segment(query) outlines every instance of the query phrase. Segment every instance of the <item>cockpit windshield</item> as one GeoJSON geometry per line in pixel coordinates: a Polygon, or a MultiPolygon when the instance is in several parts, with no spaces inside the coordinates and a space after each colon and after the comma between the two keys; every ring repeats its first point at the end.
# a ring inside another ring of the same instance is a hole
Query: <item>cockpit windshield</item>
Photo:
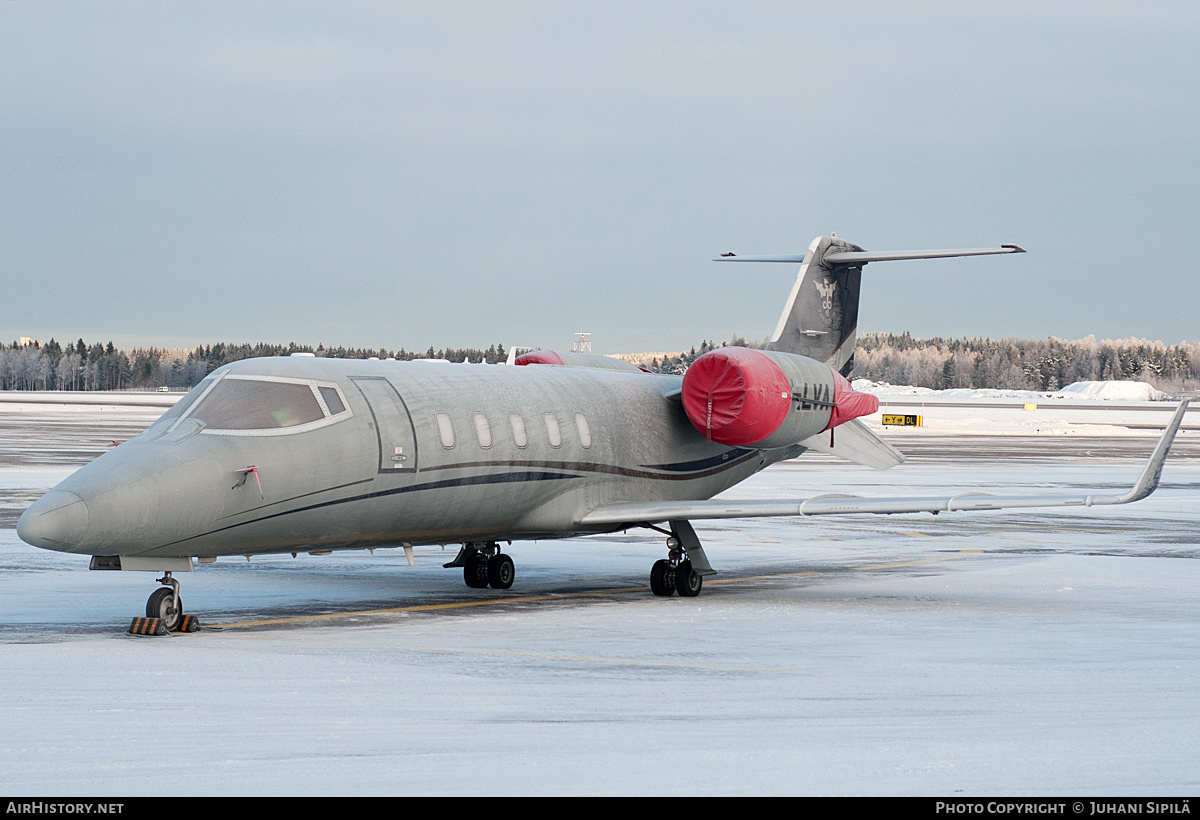
{"type": "Polygon", "coordinates": [[[276,435],[312,429],[347,418],[351,415],[339,389],[332,383],[280,377],[256,376],[230,374],[213,384],[184,418],[197,421],[203,425],[205,433],[219,433],[237,435],[276,435]]]}
{"type": "Polygon", "coordinates": [[[227,378],[216,385],[190,416],[202,422],[207,429],[252,429],[256,430],[285,428],[313,422],[323,418],[324,414],[311,388],[306,384],[283,383],[227,378]]]}

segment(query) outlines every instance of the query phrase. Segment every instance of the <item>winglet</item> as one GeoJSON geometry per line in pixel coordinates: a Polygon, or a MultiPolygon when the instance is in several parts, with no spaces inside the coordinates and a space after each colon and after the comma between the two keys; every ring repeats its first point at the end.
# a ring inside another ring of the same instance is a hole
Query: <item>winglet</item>
{"type": "Polygon", "coordinates": [[[1175,412],[1147,463],[1139,479],[1130,492],[1109,503],[1128,503],[1144,499],[1157,489],[1163,465],[1188,408],[1190,401],[1184,398],[1175,412]]]}

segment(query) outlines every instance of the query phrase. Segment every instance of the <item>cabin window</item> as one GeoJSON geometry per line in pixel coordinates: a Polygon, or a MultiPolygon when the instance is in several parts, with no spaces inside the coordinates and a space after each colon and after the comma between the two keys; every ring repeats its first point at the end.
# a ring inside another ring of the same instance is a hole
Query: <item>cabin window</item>
{"type": "Polygon", "coordinates": [[[587,419],[582,413],[575,413],[575,421],[581,444],[585,448],[590,448],[592,443],[590,428],[587,419]]]}
{"type": "Polygon", "coordinates": [[[523,417],[513,412],[509,417],[514,441],[515,445],[519,448],[525,448],[528,443],[528,438],[526,426],[523,417]]]}
{"type": "Polygon", "coordinates": [[[551,446],[557,448],[561,446],[562,442],[562,436],[560,427],[556,416],[552,413],[545,413],[544,418],[548,439],[551,446]]]}
{"type": "Polygon", "coordinates": [[[481,448],[488,449],[492,447],[492,433],[489,421],[483,413],[477,412],[473,414],[473,418],[477,439],[481,448]]]}
{"type": "Polygon", "coordinates": [[[439,437],[442,445],[445,449],[452,449],[455,445],[455,434],[453,425],[449,415],[443,412],[439,412],[435,414],[439,437]]]}

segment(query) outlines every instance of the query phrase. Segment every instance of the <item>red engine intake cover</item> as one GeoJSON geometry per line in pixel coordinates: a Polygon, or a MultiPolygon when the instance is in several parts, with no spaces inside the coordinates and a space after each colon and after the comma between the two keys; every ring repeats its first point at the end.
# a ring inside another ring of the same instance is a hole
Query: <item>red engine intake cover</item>
{"type": "Polygon", "coordinates": [[[834,377],[834,406],[830,421],[825,430],[830,429],[853,419],[875,413],[879,408],[879,398],[873,395],[854,391],[849,381],[838,372],[831,369],[834,377]]]}
{"type": "Polygon", "coordinates": [[[543,349],[525,353],[519,356],[514,360],[514,364],[520,366],[535,364],[564,365],[564,360],[559,354],[552,350],[543,349]]]}
{"type": "Polygon", "coordinates": [[[787,416],[791,401],[791,385],[780,367],[763,354],[746,348],[730,347],[711,351],[696,359],[684,375],[682,387],[682,401],[687,416],[696,429],[710,440],[733,446],[742,446],[763,440],[776,431],[787,416]]]}

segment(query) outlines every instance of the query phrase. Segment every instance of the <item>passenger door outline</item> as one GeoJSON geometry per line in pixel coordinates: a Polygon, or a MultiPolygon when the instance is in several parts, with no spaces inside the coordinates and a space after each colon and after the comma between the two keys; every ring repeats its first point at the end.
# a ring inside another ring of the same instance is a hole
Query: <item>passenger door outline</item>
{"type": "Polygon", "coordinates": [[[378,474],[415,473],[418,467],[418,450],[413,420],[405,402],[389,379],[382,377],[352,377],[352,381],[366,402],[373,417],[379,451],[378,474]]]}

